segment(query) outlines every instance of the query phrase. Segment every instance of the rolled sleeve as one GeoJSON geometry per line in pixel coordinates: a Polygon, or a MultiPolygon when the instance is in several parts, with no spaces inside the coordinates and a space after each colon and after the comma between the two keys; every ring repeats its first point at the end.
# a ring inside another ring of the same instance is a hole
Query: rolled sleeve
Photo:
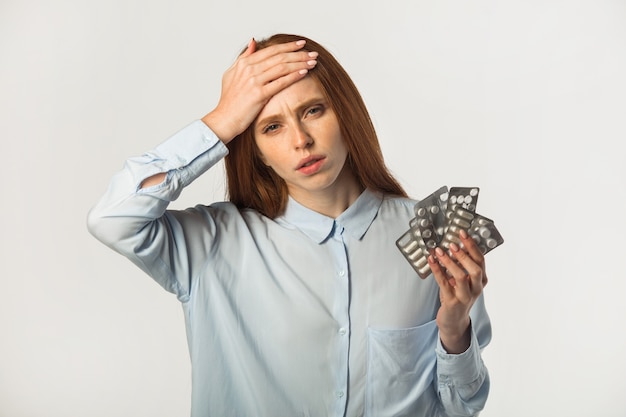
{"type": "Polygon", "coordinates": [[[136,192],[161,194],[158,196],[170,201],[178,197],[180,190],[191,183],[219,160],[228,154],[228,149],[210,129],[207,125],[200,120],[196,120],[176,133],[166,141],[162,143],[153,150],[145,153],[140,156],[128,159],[126,163],[126,168],[132,175],[136,192]],[[141,184],[145,179],[159,173],[167,173],[166,180],[161,184],[151,187],[141,188],[141,184]]]}
{"type": "Polygon", "coordinates": [[[489,390],[489,376],[481,356],[481,349],[475,332],[472,326],[470,347],[462,354],[447,354],[439,338],[436,350],[437,362],[437,383],[443,407],[449,416],[474,416],[483,409],[487,399],[489,390]]]}

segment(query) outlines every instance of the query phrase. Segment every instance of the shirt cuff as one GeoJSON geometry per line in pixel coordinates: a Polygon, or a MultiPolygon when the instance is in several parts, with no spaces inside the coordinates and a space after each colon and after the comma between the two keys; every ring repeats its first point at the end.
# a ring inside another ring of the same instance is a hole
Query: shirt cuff
{"type": "Polygon", "coordinates": [[[137,158],[131,158],[127,160],[127,168],[135,180],[137,192],[150,194],[159,199],[170,201],[175,200],[183,189],[228,154],[228,149],[222,141],[214,134],[209,127],[200,120],[196,120],[179,131],[156,147],[153,151],[148,152],[137,158]],[[167,173],[166,179],[162,183],[149,187],[141,188],[141,183],[147,178],[158,173],[167,173]]]}
{"type": "Polygon", "coordinates": [[[227,148],[207,125],[200,120],[196,120],[176,133],[166,141],[160,144],[154,151],[157,156],[166,160],[172,165],[169,169],[181,168],[187,166],[200,155],[215,147],[219,154],[223,155],[227,153],[227,148]]]}
{"type": "Polygon", "coordinates": [[[479,343],[472,327],[471,330],[471,340],[469,348],[464,352],[460,354],[450,354],[446,352],[439,337],[436,350],[437,360],[437,371],[439,382],[448,385],[462,386],[471,384],[480,378],[483,367],[479,343]]]}

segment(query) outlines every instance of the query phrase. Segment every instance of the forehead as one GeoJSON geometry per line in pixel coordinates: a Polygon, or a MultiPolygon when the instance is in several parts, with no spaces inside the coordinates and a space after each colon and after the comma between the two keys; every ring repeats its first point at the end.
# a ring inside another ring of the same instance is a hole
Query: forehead
{"type": "Polygon", "coordinates": [[[279,115],[290,112],[296,111],[299,107],[313,99],[324,99],[324,95],[322,90],[317,81],[309,76],[307,76],[284,89],[272,97],[266,104],[257,117],[257,120],[273,115],[279,115]]]}

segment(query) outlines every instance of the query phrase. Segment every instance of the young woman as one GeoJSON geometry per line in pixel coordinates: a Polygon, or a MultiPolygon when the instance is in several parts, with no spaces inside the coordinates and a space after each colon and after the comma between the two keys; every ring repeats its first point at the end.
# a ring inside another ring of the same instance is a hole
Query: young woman
{"type": "Polygon", "coordinates": [[[252,40],[223,78],[221,96],[216,108],[146,154],[128,160],[123,170],[114,177],[106,193],[89,214],[88,228],[99,240],[130,259],[180,300],[184,311],[192,366],[192,416],[473,416],[483,408],[489,391],[489,377],[479,352],[490,341],[491,331],[481,292],[487,281],[483,256],[466,233],[461,237],[465,250],[453,244],[454,259],[439,249],[428,259],[435,279],[420,280],[394,244],[408,227],[415,204],[386,169],[375,132],[364,103],[349,76],[331,54],[318,43],[300,36],[276,35],[259,43],[252,40]],[[177,198],[183,188],[226,156],[229,201],[197,206],[183,211],[167,210],[168,203],[177,198]]]}

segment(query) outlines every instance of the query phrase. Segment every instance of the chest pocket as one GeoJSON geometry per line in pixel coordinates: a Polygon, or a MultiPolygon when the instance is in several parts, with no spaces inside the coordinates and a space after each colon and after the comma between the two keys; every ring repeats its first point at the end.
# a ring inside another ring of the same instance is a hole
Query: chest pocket
{"type": "Polygon", "coordinates": [[[436,369],[436,355],[435,350],[438,334],[438,329],[434,320],[415,328],[383,330],[368,328],[368,365],[366,387],[365,417],[434,416],[439,415],[437,395],[433,386],[434,373],[436,369]]]}

